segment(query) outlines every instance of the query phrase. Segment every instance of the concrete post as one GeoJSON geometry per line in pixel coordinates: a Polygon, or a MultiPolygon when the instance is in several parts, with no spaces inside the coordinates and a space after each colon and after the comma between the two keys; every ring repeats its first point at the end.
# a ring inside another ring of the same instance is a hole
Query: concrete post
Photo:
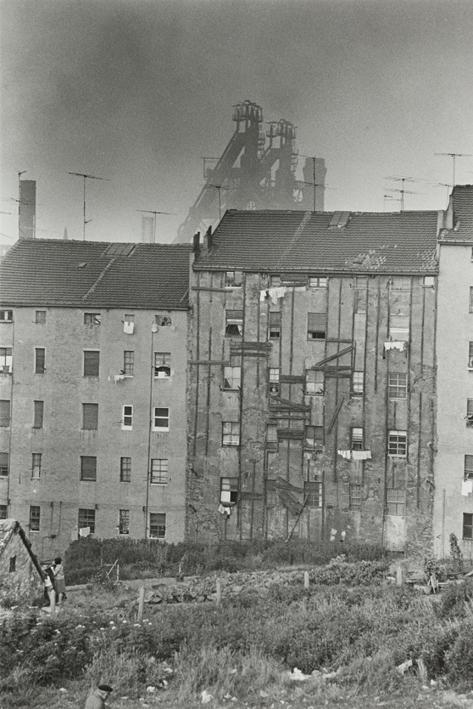
{"type": "Polygon", "coordinates": [[[144,586],[141,586],[139,590],[138,603],[138,621],[141,622],[143,616],[144,602],[144,598],[145,590],[144,586]]]}

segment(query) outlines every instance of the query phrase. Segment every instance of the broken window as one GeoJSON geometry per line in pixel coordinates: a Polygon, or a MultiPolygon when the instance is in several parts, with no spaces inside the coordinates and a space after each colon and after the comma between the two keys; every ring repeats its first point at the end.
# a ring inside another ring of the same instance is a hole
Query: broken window
{"type": "Polygon", "coordinates": [[[154,378],[167,378],[171,376],[171,352],[154,352],[154,378]]]}
{"type": "Polygon", "coordinates": [[[130,515],[130,511],[127,509],[119,509],[119,534],[124,535],[129,535],[130,515]]]}
{"type": "Polygon", "coordinates": [[[0,310],[0,322],[12,322],[13,320],[13,311],[11,310],[0,310]]]}
{"type": "Polygon", "coordinates": [[[8,452],[0,452],[0,477],[7,477],[9,473],[9,456],[8,452]]]}
{"type": "Polygon", "coordinates": [[[82,430],[98,430],[98,404],[94,403],[82,403],[82,430]]]}
{"type": "Polygon", "coordinates": [[[269,339],[279,339],[281,332],[281,311],[270,311],[269,314],[268,333],[269,339]]]}
{"type": "Polygon", "coordinates": [[[42,457],[42,453],[32,453],[32,468],[31,479],[40,479],[41,475],[42,457]]]}
{"type": "Polygon", "coordinates": [[[159,484],[163,485],[168,483],[168,459],[151,459],[150,484],[159,484]]]}
{"type": "Polygon", "coordinates": [[[240,443],[240,422],[222,422],[222,446],[238,446],[240,443]]]}
{"type": "Polygon", "coordinates": [[[37,429],[41,429],[43,426],[44,404],[44,401],[40,400],[34,400],[34,409],[33,428],[37,429]]]}
{"type": "Polygon", "coordinates": [[[81,529],[88,528],[91,535],[95,532],[95,509],[78,508],[78,525],[79,533],[81,529]]]}
{"type": "Polygon", "coordinates": [[[280,379],[280,368],[269,368],[268,375],[269,387],[269,391],[270,395],[278,395],[280,391],[279,381],[280,379]]]}
{"type": "Polygon", "coordinates": [[[10,373],[12,370],[12,348],[8,347],[0,347],[0,370],[6,373],[10,373]]]}
{"type": "Polygon", "coordinates": [[[36,374],[44,374],[45,370],[45,348],[35,348],[35,368],[34,370],[36,374]]]}
{"type": "Polygon", "coordinates": [[[326,327],[326,313],[308,313],[308,324],[307,328],[308,334],[308,340],[325,339],[326,327]]]}
{"type": "Polygon", "coordinates": [[[305,427],[305,446],[312,448],[316,447],[318,443],[323,443],[323,437],[324,431],[323,426],[310,425],[305,427]]]}
{"type": "Polygon", "coordinates": [[[224,366],[224,382],[223,389],[239,389],[241,385],[241,366],[224,366]]]}
{"type": "Polygon", "coordinates": [[[473,513],[463,513],[463,525],[462,538],[465,540],[473,540],[473,513]]]}
{"type": "Polygon", "coordinates": [[[473,427],[473,399],[467,399],[466,425],[468,427],[473,427]]]}
{"type": "Polygon", "coordinates": [[[468,480],[473,479],[473,455],[469,454],[464,455],[464,480],[468,480]]]}
{"type": "Polygon", "coordinates": [[[470,341],[469,344],[468,364],[468,368],[471,369],[473,369],[473,341],[470,341]]]}
{"type": "Polygon", "coordinates": [[[327,277],[317,277],[309,276],[309,287],[312,288],[326,288],[328,283],[328,281],[327,277]]]}
{"type": "Polygon", "coordinates": [[[242,337],[243,333],[243,310],[226,310],[225,313],[226,317],[225,336],[232,337],[242,337]]]}
{"type": "Polygon", "coordinates": [[[80,481],[96,481],[96,474],[97,460],[95,456],[81,456],[80,459],[81,464],[80,477],[80,481]]]}
{"type": "Polygon", "coordinates": [[[46,311],[44,310],[36,310],[35,313],[35,323],[38,324],[45,324],[46,322],[46,311]]]}
{"type": "Polygon", "coordinates": [[[165,538],[166,532],[166,513],[150,513],[150,529],[149,534],[150,538],[165,538]]]}
{"type": "Polygon", "coordinates": [[[84,325],[91,326],[89,327],[97,326],[101,325],[102,319],[101,313],[95,313],[88,312],[84,313],[84,325]]]}
{"type": "Polygon", "coordinates": [[[389,332],[389,339],[395,341],[408,341],[409,337],[409,316],[397,315],[392,315],[390,319],[389,332]]]}
{"type": "Polygon", "coordinates": [[[131,430],[133,426],[133,405],[122,405],[122,411],[121,426],[122,430],[131,430]]]}
{"type": "Polygon", "coordinates": [[[30,531],[40,531],[40,506],[30,506],[29,515],[29,527],[30,531]]]}
{"type": "Polygon", "coordinates": [[[121,373],[127,376],[134,376],[134,351],[125,350],[123,360],[123,369],[121,373]]]}
{"type": "Polygon", "coordinates": [[[304,499],[306,506],[310,507],[321,508],[322,506],[322,483],[317,481],[304,481],[304,499]]]}
{"type": "Polygon", "coordinates": [[[407,453],[407,431],[390,430],[388,436],[388,455],[396,457],[406,457],[407,453]]]}
{"type": "Polygon", "coordinates": [[[364,388],[364,371],[354,371],[352,377],[352,394],[363,394],[364,388]]]}
{"type": "Polygon", "coordinates": [[[351,450],[364,450],[363,437],[363,427],[352,427],[351,432],[351,450]]]}
{"type": "Polygon", "coordinates": [[[98,377],[99,375],[99,368],[100,352],[95,350],[84,350],[83,355],[83,376],[98,377]]]}
{"type": "Polygon", "coordinates": [[[306,386],[305,393],[308,395],[324,395],[324,374],[322,370],[306,370],[306,386]]]}
{"type": "Polygon", "coordinates": [[[168,314],[158,313],[155,317],[155,322],[158,327],[165,327],[172,326],[172,319],[170,315],[168,314]]]}
{"type": "Polygon", "coordinates": [[[238,477],[221,477],[220,480],[220,500],[221,504],[236,504],[238,497],[238,477]]]}
{"type": "Polygon", "coordinates": [[[238,287],[242,285],[242,271],[225,271],[225,287],[238,287]]]}
{"type": "Polygon", "coordinates": [[[169,431],[169,408],[165,407],[154,407],[153,430],[158,431],[169,431]]]}
{"type": "Polygon", "coordinates": [[[407,373],[391,372],[388,375],[388,395],[389,399],[405,399],[407,395],[407,373]]]}
{"type": "Polygon", "coordinates": [[[131,482],[131,457],[120,457],[120,482],[131,482]]]}
{"type": "Polygon", "coordinates": [[[0,400],[0,427],[10,427],[10,400],[0,400]]]}

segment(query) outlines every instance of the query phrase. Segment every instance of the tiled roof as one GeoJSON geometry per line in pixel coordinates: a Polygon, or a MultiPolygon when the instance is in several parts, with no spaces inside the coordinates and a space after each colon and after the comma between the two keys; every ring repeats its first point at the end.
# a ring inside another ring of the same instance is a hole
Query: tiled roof
{"type": "Polygon", "coordinates": [[[0,303],[4,305],[84,307],[130,307],[146,309],[186,309],[188,300],[190,245],[126,244],[120,243],[35,239],[18,241],[8,252],[0,266],[0,303]],[[129,251],[129,255],[116,255],[122,250],[129,251]]]}
{"type": "Polygon", "coordinates": [[[396,213],[327,213],[292,211],[243,211],[229,210],[225,215],[213,234],[210,254],[202,251],[194,266],[198,269],[235,269],[279,272],[310,270],[320,272],[339,272],[434,273],[436,269],[437,211],[424,211],[396,213]],[[342,224],[348,219],[346,226],[329,226],[338,222],[342,224]]]}
{"type": "Polygon", "coordinates": [[[444,235],[448,239],[469,240],[473,241],[473,185],[462,185],[460,186],[455,186],[452,193],[453,213],[453,229],[444,235]]]}

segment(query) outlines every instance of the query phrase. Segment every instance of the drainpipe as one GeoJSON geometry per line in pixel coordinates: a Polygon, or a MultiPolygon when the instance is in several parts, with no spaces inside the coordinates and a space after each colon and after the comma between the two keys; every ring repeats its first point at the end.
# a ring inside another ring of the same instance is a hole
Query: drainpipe
{"type": "Polygon", "coordinates": [[[150,370],[149,393],[149,422],[147,448],[147,468],[146,485],[145,508],[144,538],[148,539],[149,523],[149,493],[150,483],[151,461],[151,440],[153,416],[153,394],[154,372],[153,351],[154,353],[154,335],[157,330],[156,324],[154,322],[151,327],[150,350],[150,370]]]}

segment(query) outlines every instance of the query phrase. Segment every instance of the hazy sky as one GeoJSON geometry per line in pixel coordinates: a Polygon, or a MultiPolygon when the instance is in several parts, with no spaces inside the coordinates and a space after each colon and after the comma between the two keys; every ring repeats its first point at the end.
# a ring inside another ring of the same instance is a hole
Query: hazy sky
{"type": "MultiPolygon", "coordinates": [[[[28,170],[24,177],[37,180],[37,236],[61,237],[66,225],[70,238],[82,238],[82,181],[67,174],[70,170],[111,178],[109,182],[88,182],[88,239],[137,241],[141,234],[141,217],[135,209],[156,209],[175,213],[175,217],[158,217],[158,240],[171,241],[203,183],[201,155],[220,155],[232,134],[231,105],[247,98],[263,106],[265,120],[284,118],[297,125],[297,146],[301,153],[325,157],[327,169],[326,209],[370,210],[397,209],[397,203],[384,201],[389,175],[423,178],[431,182],[451,183],[452,167],[450,158],[433,156],[435,152],[473,153],[473,1],[467,0],[77,0],[0,0],[1,58],[1,211],[12,211],[13,215],[1,215],[1,233],[16,236],[17,171],[28,170]]],[[[446,188],[414,182],[407,187],[420,194],[406,195],[406,208],[435,209],[446,206],[446,188]]],[[[457,159],[457,183],[473,183],[473,156],[457,159]]]]}

